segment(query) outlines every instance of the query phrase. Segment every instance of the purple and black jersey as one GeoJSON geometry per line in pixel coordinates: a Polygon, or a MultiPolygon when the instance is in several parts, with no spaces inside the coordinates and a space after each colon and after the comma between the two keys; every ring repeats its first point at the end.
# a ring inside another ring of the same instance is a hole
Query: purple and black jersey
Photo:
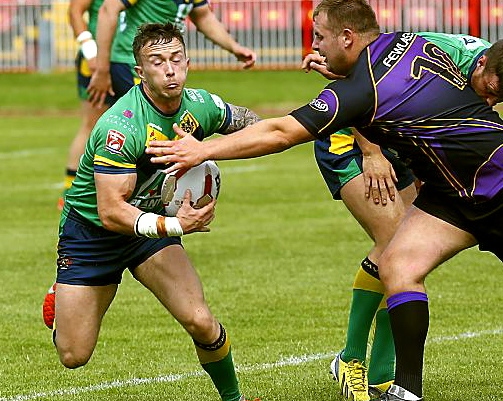
{"type": "Polygon", "coordinates": [[[324,138],[345,127],[354,126],[370,140],[380,145],[397,151],[402,160],[407,160],[417,177],[442,194],[458,199],[463,198],[471,203],[488,201],[503,193],[503,123],[498,114],[485,104],[469,86],[466,79],[446,53],[432,43],[412,33],[383,33],[362,52],[354,68],[347,78],[329,83],[315,100],[291,113],[314,137],[324,138]]]}

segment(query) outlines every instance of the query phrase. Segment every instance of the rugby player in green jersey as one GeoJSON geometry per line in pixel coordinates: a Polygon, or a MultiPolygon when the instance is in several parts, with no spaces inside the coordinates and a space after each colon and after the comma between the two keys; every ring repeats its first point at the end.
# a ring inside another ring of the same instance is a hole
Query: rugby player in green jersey
{"type": "Polygon", "coordinates": [[[181,243],[181,234],[209,231],[208,225],[214,217],[215,200],[198,210],[190,207],[190,191],[176,217],[166,217],[160,193],[165,174],[158,165],[150,163],[150,156],[145,153],[146,144],[153,139],[176,139],[172,125],[177,125],[201,140],[215,133],[227,134],[258,121],[258,116],[246,108],[225,103],[221,98],[202,89],[185,88],[189,61],[186,55],[183,36],[174,24],[142,24],[132,45],[136,64],[135,69],[141,81],[105,112],[94,127],[79,165],[76,178],[68,193],[61,216],[55,294],[45,298],[44,310],[54,312],[56,319],[45,323],[53,329],[53,339],[62,364],[69,368],[77,368],[88,363],[96,345],[102,320],[116,293],[124,271],[129,269],[134,278],[151,291],[171,315],[179,322],[192,338],[199,361],[211,378],[223,401],[245,401],[245,397],[241,394],[235,372],[229,337],[221,323],[212,314],[204,298],[202,284],[181,243]]]}
{"type": "MultiPolygon", "coordinates": [[[[367,401],[377,397],[391,385],[394,378],[394,364],[395,356],[393,340],[384,297],[384,288],[379,279],[377,263],[379,257],[392,236],[407,207],[411,205],[416,195],[413,174],[391,153],[371,144],[352,130],[346,129],[333,134],[327,141],[315,140],[315,156],[321,172],[334,199],[341,199],[352,214],[374,242],[374,246],[362,262],[355,276],[346,341],[343,349],[332,362],[332,373],[338,382],[345,397],[357,401],[367,401]],[[375,326],[369,358],[367,358],[368,341],[373,321],[375,326]],[[387,203],[388,196],[394,201],[387,203]]],[[[419,35],[436,44],[450,56],[478,94],[490,105],[494,105],[500,100],[499,83],[503,78],[503,41],[492,46],[488,41],[468,35],[427,32],[420,32],[419,35]]],[[[303,62],[304,71],[315,70],[329,79],[338,78],[326,70],[323,58],[316,54],[309,54],[303,62]]]]}
{"type": "Polygon", "coordinates": [[[78,96],[81,104],[81,122],[77,132],[70,145],[67,160],[63,194],[58,200],[58,208],[62,210],[64,202],[64,195],[71,185],[75,177],[79,159],[83,152],[85,144],[94,125],[103,112],[103,110],[92,107],[91,103],[87,101],[88,96],[87,91],[91,76],[96,66],[97,45],[95,40],[96,36],[96,27],[99,9],[104,0],[71,0],[68,7],[68,12],[69,22],[79,47],[76,59],[77,85],[78,96]]]}
{"type": "Polygon", "coordinates": [[[189,17],[199,31],[217,45],[233,54],[243,65],[245,69],[254,66],[256,53],[236,42],[211,10],[207,0],[71,0],[69,13],[71,24],[83,50],[90,50],[85,54],[94,52],[91,66],[87,66],[86,56],[78,58],[78,73],[79,95],[83,102],[82,109],[83,114],[81,125],[71,144],[67,162],[63,196],[58,202],[60,209],[64,202],[64,195],[74,179],[79,161],[92,128],[97,120],[106,109],[112,105],[138,81],[134,68],[135,63],[131,48],[137,27],[145,23],[163,23],[167,21],[174,23],[183,31],[185,18],[189,17]],[[89,26],[85,30],[82,16],[86,9],[89,14],[89,26]]]}

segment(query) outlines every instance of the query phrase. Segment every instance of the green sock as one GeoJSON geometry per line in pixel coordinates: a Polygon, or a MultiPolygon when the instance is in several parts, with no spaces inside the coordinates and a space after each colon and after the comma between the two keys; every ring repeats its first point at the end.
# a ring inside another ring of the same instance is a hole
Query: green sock
{"type": "Polygon", "coordinates": [[[223,401],[239,401],[241,395],[239,389],[238,381],[236,375],[231,351],[229,349],[229,352],[225,358],[219,361],[201,364],[204,370],[208,373],[219,393],[223,401]]]}
{"type": "Polygon", "coordinates": [[[352,304],[350,310],[348,329],[345,347],[341,358],[346,362],[356,359],[362,362],[366,361],[367,346],[369,335],[376,310],[381,301],[383,295],[370,291],[354,289],[353,292],[352,304]]]}
{"type": "Polygon", "coordinates": [[[389,381],[394,380],[395,368],[395,350],[388,312],[386,308],[381,308],[376,315],[375,331],[371,351],[370,363],[368,370],[368,380],[369,384],[381,384],[389,381]]]}
{"type": "Polygon", "coordinates": [[[377,266],[371,262],[367,258],[362,262],[362,266],[359,268],[354,280],[352,301],[350,309],[347,335],[345,348],[341,356],[344,361],[348,362],[353,359],[357,359],[361,362],[366,362],[367,346],[369,335],[374,317],[383,297],[383,288],[382,284],[377,277],[377,266]]]}
{"type": "Polygon", "coordinates": [[[241,396],[231,351],[231,347],[229,338],[223,326],[220,324],[220,337],[212,344],[202,344],[194,340],[197,354],[202,367],[209,375],[223,401],[239,401],[241,396]]]}

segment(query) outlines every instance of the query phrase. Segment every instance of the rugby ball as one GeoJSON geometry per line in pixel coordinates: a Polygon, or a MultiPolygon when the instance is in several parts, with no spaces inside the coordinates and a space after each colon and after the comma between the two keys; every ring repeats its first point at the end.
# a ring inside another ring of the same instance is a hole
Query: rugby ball
{"type": "Polygon", "coordinates": [[[221,180],[220,177],[220,171],[216,163],[212,161],[206,161],[189,169],[182,169],[167,174],[163,182],[161,189],[161,196],[164,206],[166,215],[171,217],[175,216],[182,204],[185,192],[188,188],[192,193],[191,204],[194,208],[199,208],[207,204],[213,199],[217,199],[220,189],[221,180]]]}

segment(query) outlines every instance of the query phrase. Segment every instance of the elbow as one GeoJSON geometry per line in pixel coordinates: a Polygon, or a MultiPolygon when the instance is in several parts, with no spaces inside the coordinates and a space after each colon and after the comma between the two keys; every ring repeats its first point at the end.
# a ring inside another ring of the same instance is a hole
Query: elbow
{"type": "Polygon", "coordinates": [[[277,153],[284,151],[296,145],[297,144],[288,137],[289,136],[282,135],[281,131],[277,133],[276,138],[276,142],[275,146],[276,152],[277,153]]]}
{"type": "Polygon", "coordinates": [[[98,208],[98,215],[104,229],[108,230],[109,231],[115,231],[115,227],[114,220],[111,209],[109,208],[98,208]]]}

